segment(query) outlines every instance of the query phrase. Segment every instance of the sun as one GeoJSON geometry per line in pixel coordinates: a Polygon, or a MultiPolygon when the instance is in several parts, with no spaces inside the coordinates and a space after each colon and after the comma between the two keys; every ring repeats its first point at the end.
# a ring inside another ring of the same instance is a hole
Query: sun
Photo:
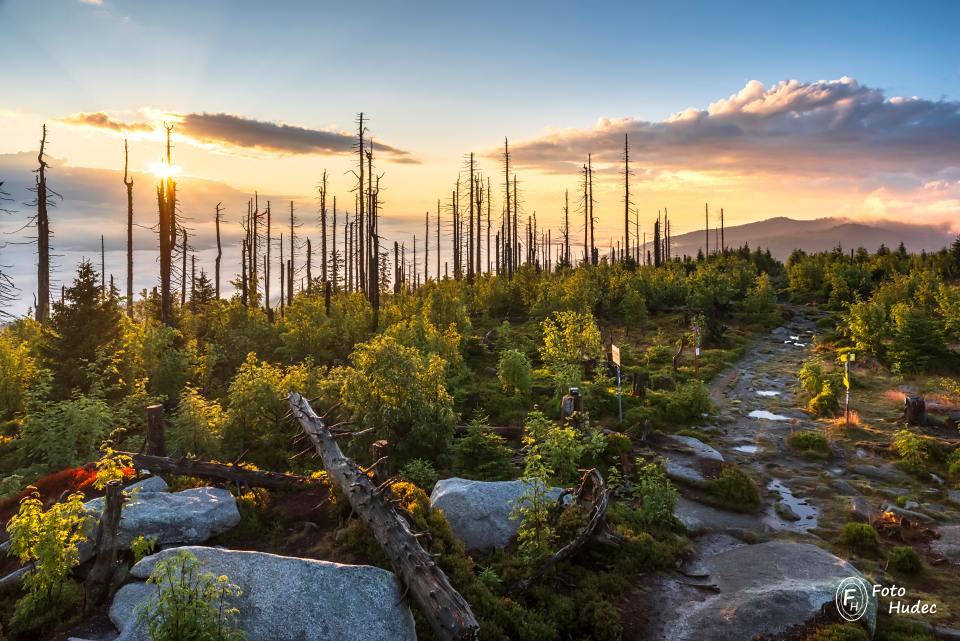
{"type": "Polygon", "coordinates": [[[158,162],[151,165],[151,170],[154,175],[163,180],[175,177],[181,174],[183,169],[178,165],[171,165],[165,162],[158,162]]]}

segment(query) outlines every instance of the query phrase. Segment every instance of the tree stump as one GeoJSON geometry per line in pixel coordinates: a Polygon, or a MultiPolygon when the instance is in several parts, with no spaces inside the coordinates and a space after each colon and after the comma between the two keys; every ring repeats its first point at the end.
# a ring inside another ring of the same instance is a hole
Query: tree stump
{"type": "Polygon", "coordinates": [[[388,480],[391,475],[391,467],[389,459],[391,449],[389,441],[380,439],[374,442],[371,449],[372,453],[374,478],[375,482],[379,484],[388,480]]]}
{"type": "Polygon", "coordinates": [[[166,457],[164,407],[160,404],[156,404],[147,407],[147,425],[145,451],[146,455],[166,457]]]}
{"type": "Polygon", "coordinates": [[[913,426],[923,426],[927,424],[928,420],[926,410],[925,401],[922,396],[912,395],[906,395],[904,407],[904,419],[907,424],[913,426]]]}
{"type": "Polygon", "coordinates": [[[84,585],[87,596],[87,607],[99,605],[104,602],[109,592],[109,588],[116,568],[117,552],[116,540],[119,530],[123,499],[122,483],[118,481],[112,481],[107,484],[103,511],[98,524],[95,542],[95,561],[86,578],[84,585]]]}

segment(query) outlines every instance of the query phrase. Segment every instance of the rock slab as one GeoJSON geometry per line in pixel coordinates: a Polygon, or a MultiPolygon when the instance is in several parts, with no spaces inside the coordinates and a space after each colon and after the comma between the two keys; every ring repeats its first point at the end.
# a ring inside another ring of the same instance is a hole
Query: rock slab
{"type": "MultiPolygon", "coordinates": [[[[160,561],[184,549],[196,556],[204,570],[217,576],[225,575],[243,591],[233,604],[240,610],[234,624],[246,633],[246,641],[416,641],[414,619],[392,572],[370,566],[356,566],[263,553],[194,546],[168,549],[143,559],[131,569],[131,576],[145,580],[160,561]]],[[[138,615],[139,609],[155,597],[157,587],[137,581],[118,590],[109,612],[110,617],[121,633],[116,641],[149,641],[149,636],[138,615]]]]}
{"type": "MultiPolygon", "coordinates": [[[[467,550],[502,549],[509,545],[519,529],[520,520],[511,516],[519,501],[530,489],[529,484],[523,481],[478,481],[454,477],[438,481],[430,496],[432,509],[443,510],[453,532],[464,544],[467,550]]],[[[561,489],[551,487],[547,492],[548,499],[552,501],[559,497],[561,489]]]]}
{"type": "MultiPolygon", "coordinates": [[[[663,637],[676,641],[742,641],[758,635],[778,635],[792,627],[805,623],[814,617],[824,604],[833,602],[839,582],[848,577],[864,578],[852,565],[815,545],[781,540],[730,549],[705,559],[701,563],[702,571],[708,574],[719,591],[700,602],[678,604],[667,625],[668,633],[663,637]]],[[[875,629],[876,615],[876,602],[872,600],[866,621],[871,630],[875,629]]]]}

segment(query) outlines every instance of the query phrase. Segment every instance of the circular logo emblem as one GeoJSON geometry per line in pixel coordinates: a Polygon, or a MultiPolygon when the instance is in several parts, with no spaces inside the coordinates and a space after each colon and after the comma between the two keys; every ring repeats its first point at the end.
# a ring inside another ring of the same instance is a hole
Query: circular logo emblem
{"type": "Polygon", "coordinates": [[[840,615],[847,621],[854,622],[863,617],[869,607],[870,597],[870,591],[865,581],[858,577],[849,577],[842,580],[837,588],[835,599],[836,606],[840,615]]]}

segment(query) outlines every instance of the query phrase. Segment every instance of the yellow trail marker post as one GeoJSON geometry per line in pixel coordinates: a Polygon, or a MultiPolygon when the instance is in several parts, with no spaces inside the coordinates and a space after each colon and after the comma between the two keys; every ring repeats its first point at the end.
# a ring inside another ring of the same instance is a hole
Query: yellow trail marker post
{"type": "Polygon", "coordinates": [[[845,421],[848,426],[850,422],[850,390],[851,386],[850,379],[850,363],[855,361],[855,353],[851,352],[846,353],[841,355],[841,360],[844,364],[844,372],[843,381],[846,389],[845,400],[845,421]]]}

